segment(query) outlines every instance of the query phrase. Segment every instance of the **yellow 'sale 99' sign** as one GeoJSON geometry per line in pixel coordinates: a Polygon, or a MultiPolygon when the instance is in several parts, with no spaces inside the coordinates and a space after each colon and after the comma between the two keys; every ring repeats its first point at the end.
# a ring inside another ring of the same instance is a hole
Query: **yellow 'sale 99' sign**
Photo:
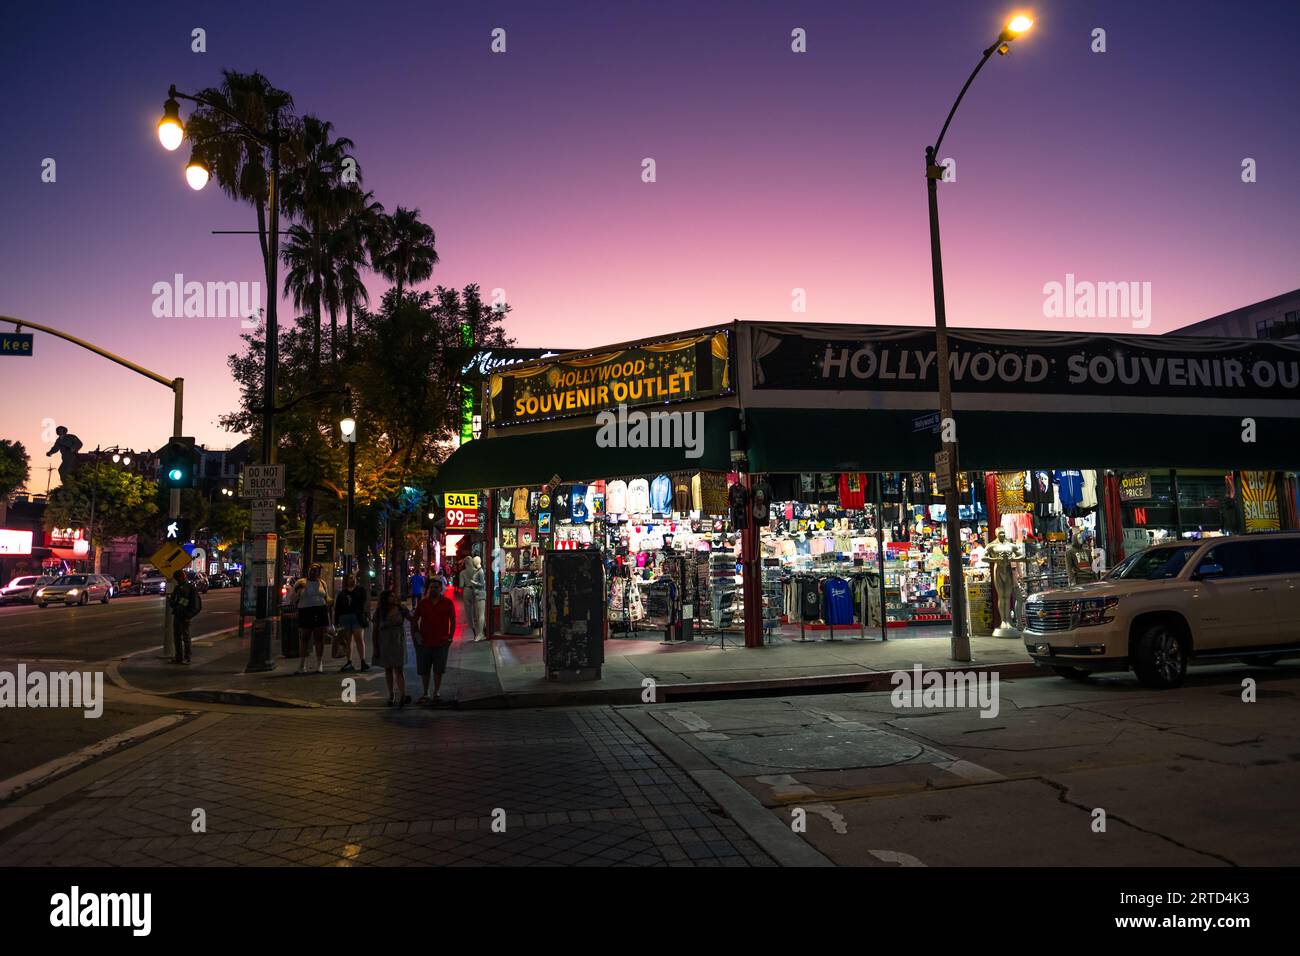
{"type": "Polygon", "coordinates": [[[480,525],[479,518],[479,495],[472,493],[462,493],[450,492],[445,495],[445,522],[447,530],[456,529],[478,529],[480,525]]]}
{"type": "Polygon", "coordinates": [[[623,406],[658,405],[731,392],[728,333],[721,329],[671,341],[641,344],[614,352],[549,361],[494,373],[489,382],[490,423],[500,425],[595,414],[604,409],[623,406]]]}

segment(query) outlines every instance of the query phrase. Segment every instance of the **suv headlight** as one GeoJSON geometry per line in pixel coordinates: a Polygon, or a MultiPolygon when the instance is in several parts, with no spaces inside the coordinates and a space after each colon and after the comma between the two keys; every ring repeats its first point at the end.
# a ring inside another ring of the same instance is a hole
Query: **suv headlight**
{"type": "Polygon", "coordinates": [[[75,596],[79,594],[79,589],[74,587],[70,589],[65,593],[69,596],[75,596]]]}
{"type": "Polygon", "coordinates": [[[1113,611],[1119,603],[1119,597],[1104,597],[1081,599],[1078,603],[1078,620],[1079,626],[1093,626],[1111,622],[1114,618],[1113,611]]]}

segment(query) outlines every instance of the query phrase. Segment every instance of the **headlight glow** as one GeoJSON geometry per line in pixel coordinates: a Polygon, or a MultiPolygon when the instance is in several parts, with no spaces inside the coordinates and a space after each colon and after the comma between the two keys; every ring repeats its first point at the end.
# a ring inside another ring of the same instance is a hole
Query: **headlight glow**
{"type": "Polygon", "coordinates": [[[1078,602],[1078,618],[1079,626],[1093,626],[1108,623],[1114,619],[1114,614],[1108,613],[1116,609],[1120,598],[1112,596],[1083,599],[1078,602]]]}

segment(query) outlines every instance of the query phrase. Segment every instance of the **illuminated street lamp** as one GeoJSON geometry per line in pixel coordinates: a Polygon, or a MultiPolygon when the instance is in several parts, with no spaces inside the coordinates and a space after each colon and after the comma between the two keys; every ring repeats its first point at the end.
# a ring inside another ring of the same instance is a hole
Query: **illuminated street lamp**
{"type": "Polygon", "coordinates": [[[937,182],[943,178],[947,166],[938,165],[936,158],[945,134],[961,101],[977,74],[995,51],[1002,55],[1007,54],[1009,42],[1021,36],[1033,26],[1033,18],[1020,13],[1010,20],[993,43],[984,50],[981,59],[962,88],[947,117],[934,144],[925,149],[925,173],[927,181],[936,339],[936,352],[942,451],[946,457],[949,482],[944,492],[949,565],[950,605],[952,620],[951,656],[956,661],[971,661],[969,637],[966,629],[964,580],[957,481],[959,469],[952,403],[948,340],[937,202],[937,182]]]}
{"type": "Polygon", "coordinates": [[[203,190],[210,177],[210,172],[205,162],[193,152],[191,158],[185,169],[186,182],[195,191],[203,190]]]}
{"type": "Polygon", "coordinates": [[[164,105],[164,114],[157,126],[160,143],[169,151],[175,151],[180,145],[184,135],[184,127],[179,115],[179,103],[174,97],[169,96],[164,105]]]}

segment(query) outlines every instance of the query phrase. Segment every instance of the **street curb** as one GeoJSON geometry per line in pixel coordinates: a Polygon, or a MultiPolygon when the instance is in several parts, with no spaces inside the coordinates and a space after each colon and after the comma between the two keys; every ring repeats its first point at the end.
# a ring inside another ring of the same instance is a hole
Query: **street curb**
{"type": "Polygon", "coordinates": [[[782,867],[834,867],[834,863],[780,822],[776,815],[732,778],[711,764],[707,758],[666,729],[644,710],[615,708],[615,712],[670,760],[687,773],[758,846],[782,867]]]}
{"type": "Polygon", "coordinates": [[[258,706],[278,708],[296,708],[319,709],[326,705],[304,700],[266,695],[246,691],[193,689],[182,691],[168,692],[154,695],[176,700],[246,706],[258,706]]]}

